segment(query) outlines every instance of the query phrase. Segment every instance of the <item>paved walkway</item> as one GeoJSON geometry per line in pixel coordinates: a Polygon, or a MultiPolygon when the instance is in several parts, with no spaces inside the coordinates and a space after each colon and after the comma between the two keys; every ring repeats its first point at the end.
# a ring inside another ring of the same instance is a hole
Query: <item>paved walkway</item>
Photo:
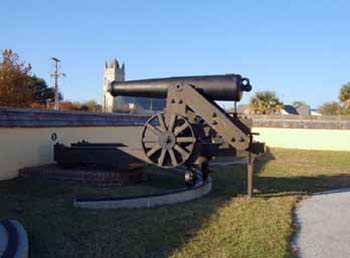
{"type": "Polygon", "coordinates": [[[350,257],[350,189],[345,190],[332,191],[314,195],[310,198],[303,201],[301,205],[296,211],[297,219],[297,223],[299,223],[300,231],[295,240],[301,258],[341,258],[350,257]]]}

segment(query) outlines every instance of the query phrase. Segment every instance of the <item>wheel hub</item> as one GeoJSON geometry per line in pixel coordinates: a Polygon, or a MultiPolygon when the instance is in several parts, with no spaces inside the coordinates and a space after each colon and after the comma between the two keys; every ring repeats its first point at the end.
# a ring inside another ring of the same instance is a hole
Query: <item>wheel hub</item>
{"type": "Polygon", "coordinates": [[[160,146],[164,149],[169,149],[173,148],[176,142],[176,138],[174,134],[174,133],[167,131],[163,132],[158,136],[158,142],[160,146]]]}

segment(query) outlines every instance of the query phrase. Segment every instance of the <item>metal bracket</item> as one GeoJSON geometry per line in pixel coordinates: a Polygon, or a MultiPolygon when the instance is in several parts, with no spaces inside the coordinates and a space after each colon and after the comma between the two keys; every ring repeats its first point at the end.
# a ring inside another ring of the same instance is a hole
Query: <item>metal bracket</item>
{"type": "Polygon", "coordinates": [[[166,113],[171,114],[173,113],[182,115],[186,117],[189,108],[195,112],[199,116],[229,144],[234,148],[241,150],[247,150],[250,144],[250,128],[247,127],[237,119],[228,116],[215,102],[208,99],[199,92],[192,86],[187,84],[180,85],[177,87],[170,87],[168,92],[166,113]]]}

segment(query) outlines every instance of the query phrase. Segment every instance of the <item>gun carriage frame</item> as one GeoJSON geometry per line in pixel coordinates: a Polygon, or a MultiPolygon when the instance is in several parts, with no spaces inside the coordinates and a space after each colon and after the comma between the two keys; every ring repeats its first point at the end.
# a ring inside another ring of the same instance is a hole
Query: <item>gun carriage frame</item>
{"type": "Polygon", "coordinates": [[[241,118],[236,114],[230,116],[214,101],[221,100],[240,101],[243,91],[251,91],[251,86],[249,80],[239,75],[229,74],[227,75],[178,77],[119,82],[115,81],[110,84],[109,91],[113,96],[133,96],[166,98],[166,109],[150,118],[144,125],[140,139],[142,150],[138,150],[125,148],[124,151],[148,163],[164,168],[172,168],[180,166],[188,167],[185,176],[186,184],[190,186],[194,185],[197,177],[195,168],[201,169],[204,180],[208,175],[208,164],[211,159],[224,149],[228,150],[234,155],[238,149],[249,152],[248,165],[248,195],[252,197],[253,187],[253,169],[254,157],[264,151],[264,144],[253,141],[253,134],[251,130],[251,122],[247,119],[241,118]]]}

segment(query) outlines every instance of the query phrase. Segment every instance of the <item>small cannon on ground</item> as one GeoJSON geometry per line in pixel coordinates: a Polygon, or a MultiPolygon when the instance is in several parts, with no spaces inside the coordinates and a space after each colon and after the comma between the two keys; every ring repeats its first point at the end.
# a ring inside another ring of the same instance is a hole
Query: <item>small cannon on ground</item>
{"type": "MultiPolygon", "coordinates": [[[[180,166],[187,166],[185,177],[187,185],[194,185],[196,177],[195,167],[200,169],[204,178],[208,176],[208,162],[214,157],[228,151],[233,155],[238,150],[243,150],[249,152],[248,172],[251,171],[248,181],[252,181],[252,156],[264,152],[264,144],[253,141],[253,134],[251,130],[251,121],[234,114],[230,116],[214,101],[240,101],[244,92],[252,89],[249,79],[236,74],[228,74],[224,75],[198,76],[178,77],[125,81],[114,81],[110,83],[108,91],[114,96],[122,96],[166,98],[166,107],[165,111],[152,116],[144,125],[140,139],[142,150],[125,150],[136,157],[149,163],[164,168],[172,168],[180,166]]],[[[248,182],[250,195],[253,187],[248,182]]]]}

